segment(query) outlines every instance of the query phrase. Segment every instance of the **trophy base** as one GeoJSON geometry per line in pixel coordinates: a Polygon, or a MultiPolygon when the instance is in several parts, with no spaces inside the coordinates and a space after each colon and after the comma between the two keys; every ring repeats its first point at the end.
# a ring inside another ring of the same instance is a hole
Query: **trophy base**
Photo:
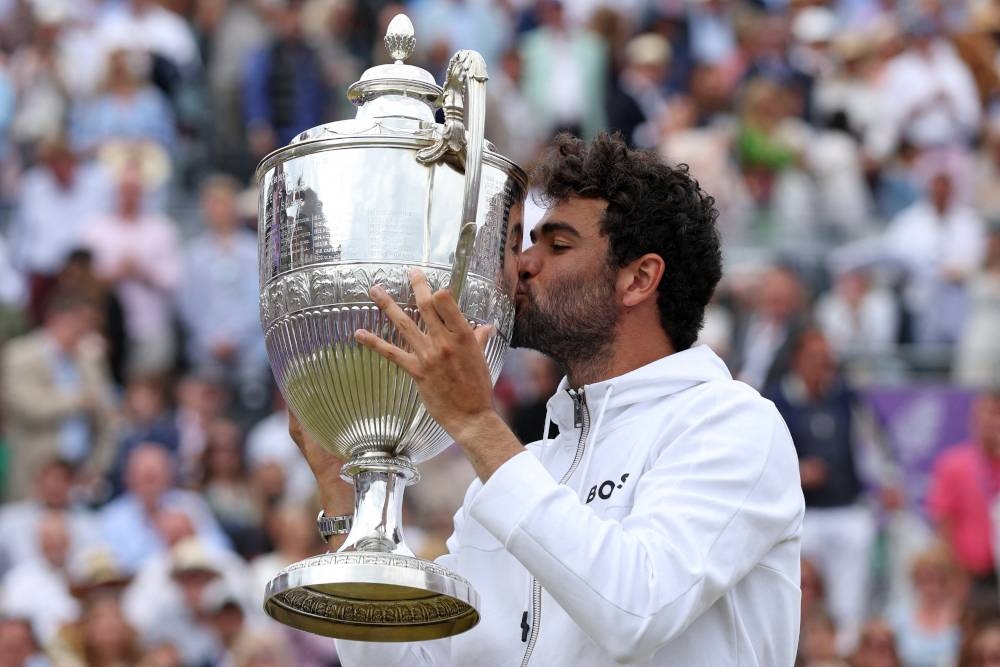
{"type": "Polygon", "coordinates": [[[386,642],[418,641],[443,638],[464,632],[479,623],[478,595],[467,580],[432,562],[394,553],[351,551],[322,554],[290,565],[269,582],[266,593],[265,610],[270,616],[291,627],[326,636],[351,640],[386,642]]]}

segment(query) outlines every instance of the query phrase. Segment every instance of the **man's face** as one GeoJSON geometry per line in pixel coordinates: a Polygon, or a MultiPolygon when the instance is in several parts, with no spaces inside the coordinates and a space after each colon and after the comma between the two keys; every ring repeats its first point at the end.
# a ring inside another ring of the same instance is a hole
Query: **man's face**
{"type": "Polygon", "coordinates": [[[595,357],[614,341],[618,312],[615,291],[616,271],[608,265],[608,239],[600,234],[600,223],[607,205],[603,200],[572,198],[551,208],[531,233],[533,245],[521,254],[519,261],[519,278],[516,291],[516,314],[512,342],[513,346],[535,349],[565,364],[581,359],[595,357]]]}
{"type": "Polygon", "coordinates": [[[40,472],[36,482],[36,495],[43,504],[52,509],[62,509],[70,506],[70,493],[72,485],[72,474],[69,469],[61,465],[48,465],[40,472]]]}

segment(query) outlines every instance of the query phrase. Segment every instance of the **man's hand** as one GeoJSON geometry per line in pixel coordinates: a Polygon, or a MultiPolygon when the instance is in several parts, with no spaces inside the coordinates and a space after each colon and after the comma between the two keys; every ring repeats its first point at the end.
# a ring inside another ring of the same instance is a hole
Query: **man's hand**
{"type": "Polygon", "coordinates": [[[800,460],[800,469],[801,485],[804,490],[813,490],[823,485],[827,479],[828,471],[826,463],[821,459],[817,457],[810,457],[800,460]]]}
{"type": "MultiPolygon", "coordinates": [[[[300,450],[317,480],[322,506],[328,516],[348,515],[354,513],[355,488],[343,480],[339,475],[344,461],[325,448],[305,430],[293,412],[289,409],[289,434],[300,450]]],[[[328,544],[334,551],[342,544],[346,536],[332,536],[328,544]]]]}
{"type": "Polygon", "coordinates": [[[411,352],[398,347],[365,330],[358,330],[355,335],[357,341],[405,370],[414,380],[427,411],[463,449],[483,482],[501,465],[524,448],[494,409],[491,377],[483,351],[492,332],[490,327],[472,328],[448,290],[442,290],[432,294],[424,273],[411,269],[410,280],[426,333],[378,286],[372,288],[371,297],[410,347],[411,352]]]}

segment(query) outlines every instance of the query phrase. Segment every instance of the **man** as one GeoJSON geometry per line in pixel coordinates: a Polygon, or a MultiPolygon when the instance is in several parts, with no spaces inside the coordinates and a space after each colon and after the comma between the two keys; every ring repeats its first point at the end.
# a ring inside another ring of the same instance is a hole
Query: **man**
{"type": "Polygon", "coordinates": [[[22,562],[7,572],[0,582],[0,614],[29,619],[43,644],[47,645],[54,639],[62,626],[77,619],[80,612],[79,602],[72,597],[70,590],[69,556],[70,540],[69,528],[63,515],[57,512],[50,512],[42,517],[33,536],[22,536],[22,539],[36,539],[39,556],[22,562]]]}
{"type": "Polygon", "coordinates": [[[112,193],[111,180],[104,167],[95,162],[83,164],[65,140],[56,139],[43,142],[39,149],[39,164],[25,171],[11,224],[10,238],[12,255],[17,261],[17,268],[25,274],[30,290],[29,306],[34,321],[41,321],[45,297],[52,291],[57,275],[74,249],[81,244],[83,232],[90,221],[105,212],[112,193]]]}
{"type": "MultiPolygon", "coordinates": [[[[471,328],[447,291],[431,294],[423,274],[415,271],[411,279],[426,330],[418,329],[379,287],[372,290],[373,299],[400,330],[408,346],[401,350],[365,330],[356,333],[359,342],[401,366],[414,377],[427,410],[461,447],[479,477],[469,489],[441,564],[469,579],[480,594],[482,622],[470,631],[441,641],[386,645],[339,641],[338,650],[344,665],[609,665],[615,663],[792,667],[799,634],[799,533],[804,510],[794,446],[775,408],[747,386],[733,381],[721,360],[706,347],[691,348],[722,267],[713,204],[685,170],[663,166],[652,154],[629,150],[621,139],[600,135],[592,145],[563,136],[540,166],[538,186],[552,205],[532,234],[534,245],[521,254],[517,228],[509,259],[517,262],[515,345],[534,348],[555,358],[568,370],[549,406],[559,437],[523,446],[494,410],[489,373],[481,351],[490,330],[471,328]]],[[[337,462],[293,422],[291,428],[319,480],[326,514],[345,514],[353,510],[353,489],[338,480],[337,462]]]]}
{"type": "Polygon", "coordinates": [[[54,458],[60,458],[70,463],[91,480],[97,479],[107,465],[112,454],[115,413],[102,345],[96,335],[100,313],[91,301],[74,293],[64,292],[52,295],[46,307],[45,321],[42,328],[9,342],[0,358],[0,398],[5,415],[5,425],[11,459],[6,489],[8,499],[23,499],[29,491],[30,483],[41,464],[54,458]]]}
{"type": "Polygon", "coordinates": [[[96,537],[95,517],[92,511],[72,497],[74,470],[72,465],[58,457],[41,463],[33,480],[31,496],[23,500],[0,505],[0,572],[40,556],[39,543],[23,536],[38,534],[39,525],[45,516],[52,513],[59,514],[65,519],[70,535],[70,561],[79,556],[92,546],[96,537]]]}
{"type": "Polygon", "coordinates": [[[323,78],[316,49],[304,39],[302,15],[303,0],[272,0],[264,11],[267,24],[273,27],[273,37],[269,43],[250,55],[244,71],[243,84],[243,109],[248,135],[248,142],[253,156],[259,158],[278,147],[286,145],[300,132],[323,123],[326,119],[326,108],[329,92],[323,78]]]}
{"type": "Polygon", "coordinates": [[[788,425],[798,454],[800,475],[806,506],[802,545],[803,555],[818,567],[824,581],[828,582],[827,607],[836,624],[839,646],[846,655],[854,650],[864,620],[868,618],[872,555],[876,532],[875,517],[863,493],[862,477],[856,445],[859,426],[855,413],[856,396],[839,373],[832,347],[824,334],[818,329],[805,329],[792,349],[791,368],[779,381],[765,390],[764,395],[772,400],[788,425]]]}
{"type": "Polygon", "coordinates": [[[93,220],[83,235],[83,244],[93,252],[95,273],[112,287],[122,305],[127,343],[127,374],[157,373],[169,371],[174,361],[175,343],[172,325],[174,293],[182,271],[179,237],[176,223],[165,215],[144,211],[144,199],[147,186],[140,173],[140,166],[136,162],[117,181],[116,208],[113,214],[93,220]]]}
{"type": "Polygon", "coordinates": [[[135,573],[146,560],[165,551],[169,543],[156,527],[161,514],[173,510],[186,513],[196,528],[198,537],[213,547],[228,548],[229,542],[204,499],[196,492],[175,488],[174,463],[164,446],[154,443],[142,443],[130,453],[126,465],[125,480],[126,492],[102,508],[99,519],[101,536],[113,551],[113,555],[129,573],[135,573]]]}
{"type": "Polygon", "coordinates": [[[218,174],[208,177],[202,186],[200,200],[202,216],[207,228],[205,233],[189,241],[184,250],[184,267],[178,293],[179,312],[189,336],[188,345],[189,361],[200,371],[220,375],[239,388],[237,395],[243,408],[266,409],[270,377],[257,311],[259,295],[257,280],[257,242],[254,234],[241,226],[237,202],[240,184],[229,176],[218,174]],[[214,313],[214,317],[206,317],[205,313],[214,313]]]}

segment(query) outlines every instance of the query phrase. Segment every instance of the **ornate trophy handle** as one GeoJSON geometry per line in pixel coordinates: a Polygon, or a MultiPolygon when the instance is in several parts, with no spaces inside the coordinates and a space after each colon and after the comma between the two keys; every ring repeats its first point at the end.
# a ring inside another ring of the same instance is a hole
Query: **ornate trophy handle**
{"type": "Polygon", "coordinates": [[[486,82],[488,78],[485,60],[478,52],[463,49],[454,55],[449,63],[441,104],[445,117],[444,131],[435,143],[419,151],[416,158],[422,163],[431,163],[450,155],[457,157],[465,169],[465,181],[461,225],[450,282],[450,286],[453,296],[458,299],[465,284],[469,263],[475,240],[483,152],[485,143],[486,82]]]}

